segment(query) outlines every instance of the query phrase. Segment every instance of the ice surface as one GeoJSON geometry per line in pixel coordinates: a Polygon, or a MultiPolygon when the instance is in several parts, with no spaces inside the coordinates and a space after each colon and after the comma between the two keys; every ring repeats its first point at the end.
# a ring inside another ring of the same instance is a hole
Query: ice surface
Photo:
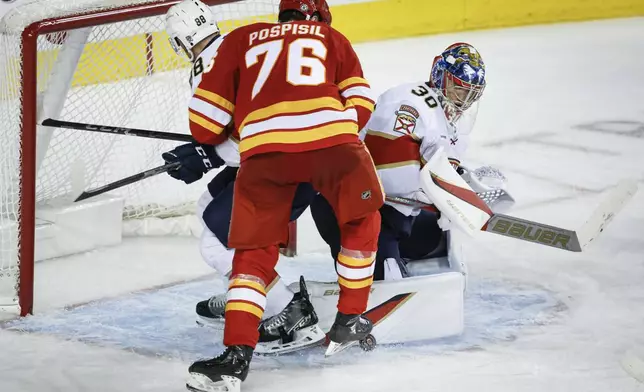
{"type": "MultiPolygon", "coordinates": [[[[65,339],[76,340],[104,347],[116,347],[146,355],[188,360],[206,357],[223,350],[221,331],[200,327],[195,324],[194,305],[207,297],[209,293],[224,292],[224,287],[215,276],[193,282],[180,284],[155,290],[148,290],[128,296],[93,302],[70,309],[43,313],[35,316],[6,323],[4,327],[9,330],[54,335],[65,339]]],[[[422,345],[423,349],[433,353],[448,351],[477,349],[493,343],[513,340],[524,327],[544,325],[554,322],[567,307],[555,295],[539,287],[506,280],[502,281],[470,281],[469,292],[466,302],[466,331],[462,336],[422,345]]],[[[314,276],[308,268],[298,268],[295,262],[291,262],[287,269],[300,272],[309,277],[314,276]]],[[[297,362],[299,358],[293,355],[284,357],[284,361],[297,362]]],[[[261,368],[272,362],[259,359],[256,365],[261,368]]],[[[332,263],[326,262],[324,266],[332,271],[332,263]]],[[[396,349],[404,353],[408,346],[396,349]]]]}
{"type": "MultiPolygon", "coordinates": [[[[458,339],[401,347],[384,347],[368,355],[352,352],[327,362],[314,353],[256,361],[243,390],[250,391],[392,391],[586,391],[644,391],[644,387],[618,365],[627,351],[644,347],[644,239],[644,193],[639,193],[586,253],[574,254],[484,233],[466,246],[471,285],[466,301],[466,334],[458,339]]],[[[489,81],[472,138],[470,162],[496,165],[505,172],[518,203],[514,215],[572,228],[581,223],[597,202],[601,192],[625,177],[644,178],[644,123],[644,18],[461,33],[358,45],[367,77],[377,93],[400,82],[426,79],[434,56],[454,41],[467,41],[478,47],[487,64],[489,81]]],[[[0,332],[0,391],[182,391],[188,361],[217,347],[218,333],[193,327],[193,302],[223,288],[218,278],[210,276],[200,259],[194,239],[128,239],[124,246],[37,265],[37,316],[7,324],[0,332]],[[60,306],[93,301],[61,312],[60,306]],[[151,287],[174,284],[155,291],[151,287]],[[17,328],[39,333],[17,332],[17,328]]],[[[324,266],[324,255],[306,255],[325,250],[308,217],[300,225],[300,261],[324,266]]]]}

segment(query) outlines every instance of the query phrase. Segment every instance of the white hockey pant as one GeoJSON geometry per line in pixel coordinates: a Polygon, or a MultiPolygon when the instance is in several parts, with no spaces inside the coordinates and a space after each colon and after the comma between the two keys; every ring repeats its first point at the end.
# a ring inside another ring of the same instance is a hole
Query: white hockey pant
{"type": "MultiPolygon", "coordinates": [[[[234,249],[226,248],[218,238],[208,229],[203,221],[202,215],[206,207],[212,200],[210,194],[207,190],[197,203],[197,213],[204,226],[200,242],[200,252],[204,261],[212,268],[216,270],[224,279],[225,287],[228,285],[228,279],[232,270],[232,266],[234,254],[234,249]]],[[[266,295],[267,302],[263,318],[267,318],[280,312],[289,303],[293,296],[293,292],[288,287],[281,278],[278,277],[266,295]]]]}

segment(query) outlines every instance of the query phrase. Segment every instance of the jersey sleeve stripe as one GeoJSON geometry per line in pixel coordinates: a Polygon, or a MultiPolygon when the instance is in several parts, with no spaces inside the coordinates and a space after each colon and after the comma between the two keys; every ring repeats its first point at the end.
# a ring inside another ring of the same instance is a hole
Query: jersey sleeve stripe
{"type": "Polygon", "coordinates": [[[369,86],[369,84],[367,80],[361,77],[351,77],[341,82],[337,85],[340,90],[344,90],[348,87],[355,85],[364,85],[369,86]]]}
{"type": "Polygon", "coordinates": [[[364,108],[371,112],[375,111],[374,110],[374,104],[372,101],[362,98],[356,97],[352,97],[347,100],[347,102],[348,102],[354,106],[359,106],[364,108]]]}
{"type": "Polygon", "coordinates": [[[316,110],[327,109],[333,109],[341,111],[345,109],[343,103],[336,99],[331,97],[322,97],[324,98],[319,98],[297,101],[285,101],[254,111],[247,115],[241,123],[239,129],[241,130],[248,124],[259,121],[278,115],[299,114],[316,110]]]}
{"type": "Polygon", "coordinates": [[[402,135],[395,135],[384,132],[375,131],[371,129],[367,129],[367,135],[371,135],[391,140],[399,139],[397,138],[402,137],[402,135]]]}
{"type": "Polygon", "coordinates": [[[189,114],[189,121],[213,133],[218,135],[222,133],[224,129],[224,126],[220,124],[205,118],[194,112],[190,111],[189,114]]]}
{"type": "Polygon", "coordinates": [[[403,135],[395,139],[391,139],[387,137],[383,137],[372,132],[368,132],[365,138],[365,143],[368,147],[375,164],[377,168],[383,165],[398,164],[404,162],[414,161],[420,164],[421,160],[420,149],[419,143],[409,135],[403,135]]]}
{"type": "Polygon", "coordinates": [[[356,87],[352,87],[343,91],[341,94],[344,98],[349,99],[355,97],[359,97],[368,100],[372,102],[372,104],[376,102],[373,98],[371,89],[369,87],[361,86],[356,87]]]}
{"type": "Polygon", "coordinates": [[[391,169],[406,166],[417,166],[419,169],[422,163],[417,160],[410,160],[406,161],[402,161],[385,164],[375,166],[377,170],[380,170],[391,169]]]}
{"type": "Polygon", "coordinates": [[[234,104],[229,101],[221,96],[215,93],[199,88],[197,88],[194,94],[195,96],[200,97],[211,102],[212,103],[224,109],[231,115],[235,108],[234,104]]]}
{"type": "Polygon", "coordinates": [[[253,123],[245,126],[241,132],[242,138],[246,138],[263,132],[267,132],[273,130],[302,129],[311,127],[324,125],[332,122],[343,121],[350,121],[357,122],[357,116],[355,110],[348,109],[343,111],[329,110],[323,110],[306,114],[285,116],[278,116],[272,117],[267,120],[253,123]]]}
{"type": "Polygon", "coordinates": [[[306,130],[275,131],[262,133],[249,138],[242,138],[240,145],[240,153],[244,153],[256,147],[266,144],[299,144],[322,140],[331,137],[344,134],[351,134],[357,137],[358,127],[356,123],[352,121],[341,121],[321,126],[317,126],[306,130]]]}
{"type": "Polygon", "coordinates": [[[193,111],[199,113],[203,117],[211,120],[219,124],[228,124],[232,119],[231,114],[225,111],[210,103],[195,97],[193,97],[189,104],[189,108],[193,111]]]}

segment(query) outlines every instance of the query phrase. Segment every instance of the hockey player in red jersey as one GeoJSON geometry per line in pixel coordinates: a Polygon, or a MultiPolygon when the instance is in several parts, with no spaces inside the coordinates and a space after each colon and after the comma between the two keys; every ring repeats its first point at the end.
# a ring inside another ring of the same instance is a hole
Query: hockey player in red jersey
{"type": "MultiPolygon", "coordinates": [[[[201,179],[204,173],[223,164],[228,166],[217,174],[197,203],[197,213],[205,227],[200,240],[200,250],[205,262],[212,267],[227,281],[231,271],[234,252],[228,245],[228,238],[232,206],[234,183],[239,164],[238,137],[230,137],[224,143],[216,146],[186,143],[162,154],[167,163],[181,163],[180,168],[167,172],[174,178],[190,183],[201,179]]],[[[264,314],[264,321],[260,327],[260,344],[256,348],[257,354],[264,351],[277,352],[291,351],[317,342],[324,338],[323,330],[311,328],[317,318],[305,290],[295,293],[277,276],[273,282],[268,283],[267,304],[264,314]],[[291,331],[285,340],[278,331],[279,327],[291,331]],[[305,318],[311,319],[309,323],[299,322],[305,318]],[[289,312],[289,317],[284,317],[283,312],[289,312]],[[298,329],[288,326],[298,324],[298,329]],[[283,341],[288,342],[283,346],[279,345],[283,341]],[[276,323],[277,318],[283,321],[276,323]]],[[[168,34],[173,37],[171,41],[181,55],[181,45],[192,55],[193,69],[191,76],[191,85],[196,89],[203,75],[204,65],[211,62],[221,41],[208,33],[217,28],[214,13],[205,4],[198,2],[183,2],[182,6],[173,8],[173,12],[168,14],[168,34]],[[183,37],[192,37],[195,33],[197,38],[207,36],[202,42],[192,39],[193,47],[188,51],[191,42],[182,43],[183,37]],[[191,23],[195,19],[201,20],[201,26],[191,23]]],[[[197,323],[222,328],[225,314],[226,297],[225,292],[196,303],[197,323]]],[[[310,184],[299,184],[293,203],[291,219],[295,220],[307,208],[315,193],[310,184]]],[[[323,8],[315,11],[311,19],[330,23],[331,14],[324,0],[318,1],[323,8]]],[[[282,0],[279,7],[280,12],[299,11],[300,1],[282,0]]]]}
{"type": "Polygon", "coordinates": [[[372,328],[371,322],[360,315],[365,311],[371,283],[380,222],[378,209],[383,203],[383,194],[372,160],[358,137],[358,130],[366,124],[374,107],[369,85],[363,77],[360,62],[347,39],[325,24],[310,21],[317,9],[311,0],[300,0],[298,9],[280,13],[280,24],[260,23],[239,28],[221,39],[212,61],[206,65],[190,105],[190,129],[196,140],[204,144],[222,143],[230,131],[226,126],[233,121],[240,138],[241,163],[236,182],[229,245],[236,249],[228,294],[224,340],[227,350],[220,357],[194,363],[190,368],[189,388],[206,391],[220,388],[235,389],[246,377],[253,351],[259,337],[258,326],[265,304],[266,284],[274,278],[279,244],[285,242],[292,198],[298,183],[310,183],[329,200],[338,218],[342,234],[342,247],[336,264],[341,290],[336,320],[328,335],[331,342],[326,353],[330,354],[368,336],[372,328]]]}

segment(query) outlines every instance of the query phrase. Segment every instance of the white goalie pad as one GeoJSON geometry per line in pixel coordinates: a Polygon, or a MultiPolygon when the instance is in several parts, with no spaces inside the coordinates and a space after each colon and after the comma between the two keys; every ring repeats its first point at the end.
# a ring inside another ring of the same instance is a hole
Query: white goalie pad
{"type": "Polygon", "coordinates": [[[480,230],[491,217],[492,212],[489,208],[454,169],[449,162],[442,147],[437,151],[421,170],[420,178],[422,189],[442,214],[453,223],[453,225],[471,235],[480,230]]]}
{"type": "MultiPolygon", "coordinates": [[[[460,335],[463,331],[464,295],[465,278],[463,273],[449,270],[428,275],[412,277],[399,280],[373,282],[366,315],[374,324],[373,335],[379,343],[401,343],[415,341],[422,341],[460,335]]],[[[308,291],[319,319],[319,326],[325,331],[329,330],[336,316],[340,288],[337,283],[307,282],[308,291]]]]}

